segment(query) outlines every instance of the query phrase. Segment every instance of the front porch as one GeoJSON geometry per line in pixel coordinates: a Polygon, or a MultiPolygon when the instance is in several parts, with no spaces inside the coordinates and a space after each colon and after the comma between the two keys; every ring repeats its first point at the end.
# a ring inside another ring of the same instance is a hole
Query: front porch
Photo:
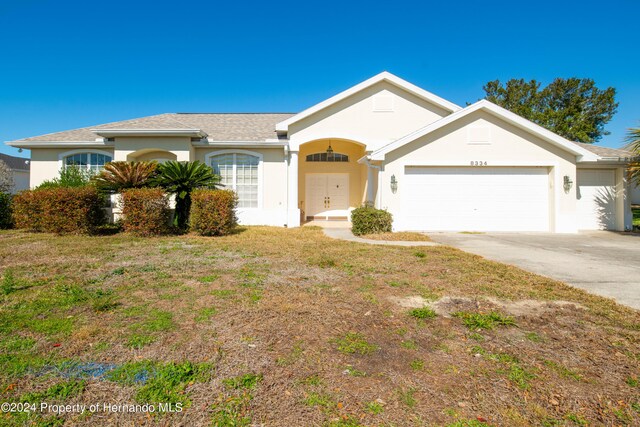
{"type": "Polygon", "coordinates": [[[365,144],[350,140],[325,138],[308,142],[300,146],[297,173],[297,196],[301,223],[321,221],[324,226],[333,223],[349,224],[351,210],[368,201],[373,201],[372,192],[370,187],[372,178],[368,165],[357,162],[367,154],[365,144]]]}

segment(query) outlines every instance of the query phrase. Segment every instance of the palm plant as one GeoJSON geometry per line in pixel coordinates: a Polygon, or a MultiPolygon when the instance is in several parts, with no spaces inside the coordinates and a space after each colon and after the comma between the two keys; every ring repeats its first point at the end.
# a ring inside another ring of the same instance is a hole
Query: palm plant
{"type": "Polygon", "coordinates": [[[178,228],[182,230],[186,229],[190,211],[191,203],[191,191],[201,188],[215,188],[220,185],[220,176],[214,173],[213,169],[205,164],[198,161],[188,162],[169,161],[158,166],[158,175],[153,179],[154,183],[165,189],[169,193],[175,194],[176,198],[175,219],[175,223],[178,228]]]}
{"type": "Polygon", "coordinates": [[[635,161],[631,162],[628,172],[629,176],[629,180],[636,185],[640,185],[640,128],[629,128],[626,139],[627,143],[626,148],[633,153],[635,157],[635,161]]]}
{"type": "Polygon", "coordinates": [[[97,175],[92,178],[98,188],[104,191],[111,192],[118,192],[124,189],[145,187],[150,185],[151,181],[155,174],[158,166],[156,162],[137,162],[115,161],[106,164],[103,170],[97,175]]]}

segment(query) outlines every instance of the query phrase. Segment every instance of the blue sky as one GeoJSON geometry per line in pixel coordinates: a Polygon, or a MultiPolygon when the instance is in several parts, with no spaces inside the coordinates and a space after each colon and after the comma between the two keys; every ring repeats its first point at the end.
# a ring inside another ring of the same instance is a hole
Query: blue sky
{"type": "MultiPolygon", "coordinates": [[[[640,125],[640,59],[637,26],[640,4],[637,0],[587,1],[541,0],[529,3],[508,1],[411,2],[399,0],[392,2],[334,0],[310,1],[127,1],[1,0],[0,11],[0,142],[19,138],[165,112],[298,112],[385,69],[438,95],[463,105],[483,97],[482,85],[489,80],[514,78],[537,79],[546,84],[555,77],[592,77],[600,88],[612,86],[618,90],[619,112],[606,128],[611,132],[599,144],[614,147],[622,146],[626,128],[640,125]]],[[[0,152],[17,154],[17,150],[3,145],[0,152]]]]}

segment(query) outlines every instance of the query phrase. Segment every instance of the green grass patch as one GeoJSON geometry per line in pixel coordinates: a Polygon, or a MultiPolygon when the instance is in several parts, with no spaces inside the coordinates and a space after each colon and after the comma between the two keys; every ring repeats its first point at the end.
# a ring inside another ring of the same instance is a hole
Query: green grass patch
{"type": "Polygon", "coordinates": [[[373,402],[368,402],[365,406],[365,411],[369,413],[374,415],[378,415],[382,413],[384,409],[383,405],[378,402],[372,401],[373,402]]]}
{"type": "Polygon", "coordinates": [[[436,312],[433,309],[429,307],[423,307],[421,308],[417,308],[410,311],[409,310],[409,315],[415,318],[420,319],[424,319],[433,318],[437,316],[436,312]]]}
{"type": "Polygon", "coordinates": [[[27,393],[21,396],[19,400],[21,402],[37,403],[41,402],[58,401],[62,402],[70,398],[78,396],[84,390],[86,383],[82,380],[72,380],[61,382],[50,387],[45,392],[39,392],[27,393]]]}
{"type": "Polygon", "coordinates": [[[545,360],[544,365],[550,368],[561,376],[565,378],[570,378],[576,381],[583,381],[584,377],[579,373],[568,368],[560,364],[550,360],[545,360]]]}
{"type": "Polygon", "coordinates": [[[212,317],[217,313],[217,309],[214,307],[206,307],[199,310],[198,311],[194,321],[199,322],[204,322],[208,320],[212,317]]]}
{"type": "Polygon", "coordinates": [[[189,405],[188,397],[185,393],[185,389],[188,384],[196,382],[205,382],[210,380],[211,376],[212,365],[208,363],[193,363],[189,362],[161,364],[153,361],[145,360],[121,365],[108,373],[106,379],[122,385],[140,385],[135,395],[135,400],[140,403],[180,403],[184,405],[189,405]]]}
{"type": "Polygon", "coordinates": [[[222,380],[222,383],[229,389],[236,390],[241,389],[248,390],[255,389],[258,383],[262,380],[263,376],[260,374],[251,373],[247,373],[239,376],[226,379],[222,380]]]}
{"type": "Polygon", "coordinates": [[[378,346],[368,342],[362,334],[351,332],[342,337],[333,340],[337,347],[338,351],[347,354],[353,354],[366,355],[375,352],[378,348],[378,346]]]}
{"type": "Polygon", "coordinates": [[[513,317],[504,315],[498,312],[482,313],[474,313],[461,311],[459,312],[452,313],[452,316],[461,318],[465,326],[472,330],[478,330],[480,329],[491,330],[498,326],[515,326],[516,324],[513,317]]]}

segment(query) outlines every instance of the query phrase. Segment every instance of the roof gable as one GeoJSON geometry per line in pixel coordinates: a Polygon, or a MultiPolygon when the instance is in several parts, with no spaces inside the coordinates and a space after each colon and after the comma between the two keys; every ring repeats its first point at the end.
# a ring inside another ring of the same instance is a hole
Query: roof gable
{"type": "Polygon", "coordinates": [[[595,161],[600,157],[591,151],[548,130],[522,117],[486,100],[481,100],[477,102],[399,139],[371,153],[371,160],[384,160],[386,154],[460,119],[476,111],[483,110],[515,126],[541,138],[542,139],[577,156],[579,161],[595,161]]]}
{"type": "Polygon", "coordinates": [[[412,84],[390,73],[385,71],[346,90],[299,113],[281,122],[276,125],[276,131],[281,132],[287,132],[291,124],[298,122],[347,98],[372,86],[380,82],[385,81],[403,90],[429,102],[447,111],[452,112],[459,111],[461,107],[412,84]]]}

